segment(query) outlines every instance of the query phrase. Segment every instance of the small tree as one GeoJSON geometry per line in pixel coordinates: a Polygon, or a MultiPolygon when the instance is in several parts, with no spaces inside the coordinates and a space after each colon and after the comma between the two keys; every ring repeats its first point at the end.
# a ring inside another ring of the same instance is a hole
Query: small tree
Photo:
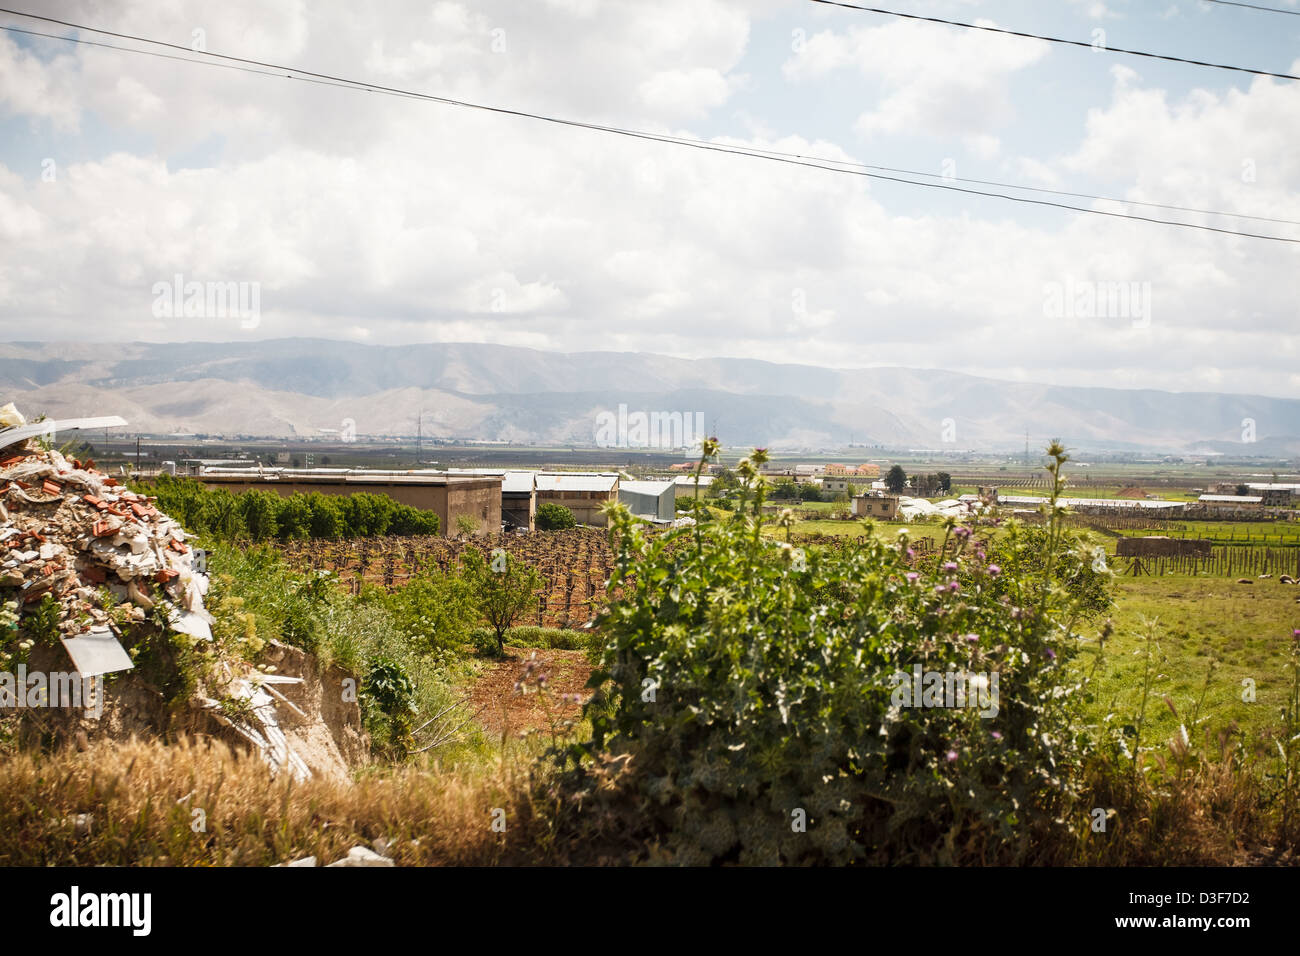
{"type": "Polygon", "coordinates": [[[799,499],[806,502],[822,502],[823,496],[819,488],[811,483],[806,483],[799,486],[798,493],[799,499]]]}
{"type": "Polygon", "coordinates": [[[495,632],[499,656],[504,650],[504,635],[523,611],[532,606],[541,587],[541,576],[535,567],[520,562],[503,549],[496,549],[487,557],[476,548],[468,548],[465,555],[464,566],[464,579],[472,586],[480,613],[495,632]]]}
{"type": "Polygon", "coordinates": [[[907,485],[907,476],[902,466],[896,464],[890,468],[885,479],[885,483],[888,490],[895,494],[901,493],[907,485]]]}
{"type": "Polygon", "coordinates": [[[536,527],[540,530],[558,530],[576,527],[576,520],[572,512],[565,506],[552,502],[547,502],[538,507],[536,513],[536,527]]]}
{"type": "Polygon", "coordinates": [[[776,482],[771,493],[771,497],[775,499],[788,500],[797,499],[799,496],[799,487],[790,477],[783,477],[776,482]]]}
{"type": "Polygon", "coordinates": [[[456,519],[457,533],[471,535],[477,532],[478,528],[478,522],[473,516],[466,514],[459,514],[456,519]]]}
{"type": "Polygon", "coordinates": [[[951,490],[951,477],[950,473],[944,472],[939,472],[937,476],[939,483],[939,488],[942,493],[949,493],[951,490]]]}

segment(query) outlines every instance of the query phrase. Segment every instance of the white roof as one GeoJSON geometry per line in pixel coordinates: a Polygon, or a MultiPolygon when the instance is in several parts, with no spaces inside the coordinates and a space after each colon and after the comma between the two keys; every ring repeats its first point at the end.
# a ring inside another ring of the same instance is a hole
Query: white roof
{"type": "MultiPolygon", "coordinates": [[[[693,475],[678,476],[673,479],[674,483],[678,486],[694,487],[695,479],[693,475]]],[[[714,476],[708,475],[701,475],[699,478],[699,483],[701,487],[707,486],[714,480],[714,476]]]]}
{"type": "Polygon", "coordinates": [[[535,488],[535,480],[536,472],[528,470],[514,470],[483,468],[449,468],[447,474],[456,475],[502,477],[502,493],[531,493],[535,488]]]}
{"type": "MultiPolygon", "coordinates": [[[[1150,499],[1063,498],[1058,498],[1058,504],[1068,507],[1089,506],[1124,508],[1145,508],[1152,509],[1183,508],[1184,502],[1150,499]]],[[[999,494],[999,502],[1003,504],[1028,505],[1037,505],[1047,503],[1048,498],[1040,496],[1020,496],[999,494]]]]}
{"type": "Polygon", "coordinates": [[[1199,496],[1198,500],[1207,502],[1220,503],[1256,504],[1262,502],[1262,496],[1211,495],[1207,494],[1199,496]]]}
{"type": "Polygon", "coordinates": [[[537,491],[567,491],[608,492],[615,489],[619,476],[615,473],[537,473],[537,491]]]}
{"type": "Polygon", "coordinates": [[[675,482],[666,480],[660,481],[646,480],[648,481],[621,481],[619,487],[620,493],[625,492],[656,497],[662,496],[665,492],[674,487],[675,482]]]}

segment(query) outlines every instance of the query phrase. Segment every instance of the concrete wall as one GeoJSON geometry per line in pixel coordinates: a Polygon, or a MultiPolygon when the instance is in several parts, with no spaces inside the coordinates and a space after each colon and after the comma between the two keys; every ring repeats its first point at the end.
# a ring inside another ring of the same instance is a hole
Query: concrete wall
{"type": "Polygon", "coordinates": [[[537,493],[537,504],[554,503],[562,505],[570,510],[578,523],[601,527],[606,526],[606,519],[599,509],[608,501],[617,500],[617,490],[603,491],[544,491],[539,489],[537,493]]]}
{"type": "Polygon", "coordinates": [[[892,519],[897,516],[898,502],[898,497],[886,496],[880,497],[863,495],[852,498],[854,516],[892,519]]]}

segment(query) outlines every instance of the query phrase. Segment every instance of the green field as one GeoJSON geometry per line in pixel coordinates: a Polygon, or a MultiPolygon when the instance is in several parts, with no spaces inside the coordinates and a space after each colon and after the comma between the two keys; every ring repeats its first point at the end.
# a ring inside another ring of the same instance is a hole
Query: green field
{"type": "MultiPolygon", "coordinates": [[[[1114,633],[1107,643],[1095,690],[1093,715],[1100,720],[1110,713],[1131,721],[1141,704],[1149,634],[1152,668],[1147,714],[1151,735],[1145,743],[1166,742],[1184,721],[1198,744],[1207,728],[1214,735],[1236,723],[1248,742],[1263,743],[1280,724],[1280,712],[1289,679],[1286,668],[1294,628],[1300,627],[1300,587],[1281,584],[1275,579],[1241,585],[1230,579],[1168,576],[1118,579],[1115,584],[1114,633]],[[1254,680],[1256,701],[1243,702],[1243,680],[1254,680]],[[1190,717],[1204,693],[1195,731],[1190,717]],[[1177,717],[1161,699],[1170,697],[1179,714],[1177,717]],[[1205,678],[1212,661],[1217,663],[1207,687],[1205,678]]],[[[1086,665],[1092,664],[1092,652],[1085,655],[1086,665]]]]}

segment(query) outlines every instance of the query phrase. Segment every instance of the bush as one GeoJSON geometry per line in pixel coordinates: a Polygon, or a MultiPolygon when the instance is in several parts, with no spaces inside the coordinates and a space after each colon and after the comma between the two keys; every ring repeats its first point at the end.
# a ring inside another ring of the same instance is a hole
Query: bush
{"type": "Polygon", "coordinates": [[[603,813],[583,814],[578,825],[657,847],[656,858],[686,864],[1023,861],[1049,837],[1086,824],[1086,816],[1066,817],[1090,738],[1072,728],[1078,690],[1068,668],[1078,638],[1061,625],[1071,619],[1072,601],[1046,578],[1024,577],[1015,582],[1013,603],[975,536],[955,535],[938,560],[916,565],[903,533],[895,545],[868,536],[857,546],[804,552],[761,535],[762,488],[753,481],[766,455],[758,451],[738,468],[746,487],[742,511],[729,520],[647,538],[622,508],[610,509],[618,557],[611,585],[625,589],[601,625],[607,643],[594,682],[601,687],[588,709],[593,737],[566,754],[576,763],[569,781],[588,806],[603,805],[603,813]],[[972,707],[912,707],[900,694],[918,666],[925,672],[986,674],[996,705],[986,718],[972,707]],[[625,754],[631,756],[611,789],[607,770],[625,754]]]}
{"type": "Polygon", "coordinates": [[[567,507],[553,502],[547,502],[538,507],[536,513],[536,527],[540,530],[559,530],[576,527],[576,520],[573,514],[567,507]]]}

